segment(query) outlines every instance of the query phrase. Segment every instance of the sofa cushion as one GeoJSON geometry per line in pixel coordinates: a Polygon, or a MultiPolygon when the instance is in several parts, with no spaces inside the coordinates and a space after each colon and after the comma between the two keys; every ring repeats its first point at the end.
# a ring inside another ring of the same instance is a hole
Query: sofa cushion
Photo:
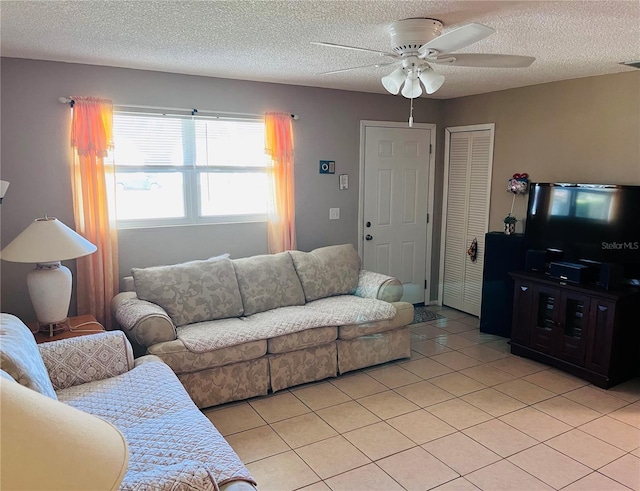
{"type": "Polygon", "coordinates": [[[132,269],[136,291],[138,298],[158,304],[167,312],[176,326],[211,320],[238,316],[243,313],[242,300],[231,259],[225,258],[221,259],[215,258],[210,260],[189,262],[175,265],[153,267],[141,269],[137,268],[132,269]]]}
{"type": "Polygon", "coordinates": [[[1,313],[0,318],[0,368],[6,372],[20,384],[52,398],[57,399],[54,389],[32,333],[26,325],[18,318],[10,314],[1,313]]]}
{"type": "Polygon", "coordinates": [[[354,293],[357,287],[360,267],[360,259],[356,250],[351,244],[322,247],[308,253],[299,251],[289,251],[294,263],[296,271],[302,285],[307,302],[330,296],[354,293]]]}
{"type": "Polygon", "coordinates": [[[202,370],[185,374],[179,374],[178,377],[198,407],[204,408],[232,401],[259,396],[267,395],[269,388],[269,365],[267,357],[262,357],[256,359],[202,370]]]}
{"type": "Polygon", "coordinates": [[[286,252],[270,255],[263,255],[232,260],[234,266],[246,316],[280,307],[303,305],[305,301],[305,296],[290,255],[286,252]]]}
{"type": "Polygon", "coordinates": [[[320,299],[306,304],[305,308],[332,315],[340,320],[340,326],[356,324],[357,325],[370,322],[388,320],[393,319],[396,315],[396,309],[393,304],[375,299],[363,298],[357,297],[353,295],[341,295],[333,297],[320,299]]]}
{"type": "MultiPolygon", "coordinates": [[[[267,353],[267,340],[258,340],[202,353],[196,353],[189,350],[180,339],[156,344],[148,348],[148,353],[159,356],[175,373],[180,374],[195,372],[202,370],[260,358],[267,353]]],[[[188,325],[177,330],[189,329],[188,325]]],[[[223,321],[210,321],[214,322],[225,322],[223,321]]],[[[206,333],[206,329],[200,332],[206,333]]]]}
{"type": "Polygon", "coordinates": [[[150,361],[118,376],[61,390],[58,395],[60,400],[76,408],[102,418],[116,426],[124,435],[129,447],[129,458],[127,470],[119,489],[206,489],[217,490],[223,483],[236,479],[256,483],[233,450],[212,424],[194,405],[181,383],[169,367],[162,363],[150,361]]]}
{"type": "Polygon", "coordinates": [[[292,386],[337,376],[337,350],[335,341],[323,345],[311,347],[291,352],[268,355],[271,386],[273,392],[292,386]]]}
{"type": "Polygon", "coordinates": [[[267,340],[267,349],[269,353],[283,353],[320,345],[334,341],[337,337],[337,328],[333,326],[315,328],[271,338],[267,340]]]}
{"type": "Polygon", "coordinates": [[[191,352],[202,353],[254,341],[267,339],[313,328],[340,325],[339,319],[331,314],[308,308],[304,306],[289,306],[258,313],[251,316],[231,319],[221,319],[216,321],[193,324],[178,329],[178,337],[191,352]]]}
{"type": "Polygon", "coordinates": [[[410,327],[405,327],[380,333],[363,336],[348,340],[338,339],[336,343],[338,354],[338,368],[340,374],[350,371],[402,358],[407,358],[411,355],[410,342],[410,327]]]}

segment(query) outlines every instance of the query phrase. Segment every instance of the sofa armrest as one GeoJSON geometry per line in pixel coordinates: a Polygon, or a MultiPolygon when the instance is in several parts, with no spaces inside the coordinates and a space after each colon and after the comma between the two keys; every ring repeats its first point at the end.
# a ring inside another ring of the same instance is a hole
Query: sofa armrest
{"type": "Polygon", "coordinates": [[[153,362],[159,362],[165,364],[166,364],[159,356],[153,355],[146,355],[135,359],[135,367],[137,367],[146,363],[153,362]]]}
{"type": "Polygon", "coordinates": [[[53,385],[56,390],[117,376],[128,371],[134,367],[134,360],[132,348],[125,335],[120,331],[111,331],[102,333],[73,338],[64,339],[38,345],[40,353],[53,385]]]}
{"type": "Polygon", "coordinates": [[[122,279],[121,286],[121,291],[124,292],[135,292],[135,284],[133,276],[127,276],[122,279]]]}
{"type": "Polygon", "coordinates": [[[177,339],[176,329],[171,319],[163,308],[156,304],[138,299],[135,292],[121,292],[112,299],[111,308],[113,315],[133,344],[147,348],[158,343],[177,339]]]}
{"type": "Polygon", "coordinates": [[[396,302],[400,300],[403,294],[403,285],[399,280],[393,277],[361,269],[359,273],[359,280],[355,295],[365,298],[371,298],[381,300],[388,302],[396,302]]]}

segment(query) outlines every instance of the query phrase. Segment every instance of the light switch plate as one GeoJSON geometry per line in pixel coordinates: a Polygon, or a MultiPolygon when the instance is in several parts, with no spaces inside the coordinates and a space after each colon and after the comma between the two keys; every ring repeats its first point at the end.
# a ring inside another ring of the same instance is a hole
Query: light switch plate
{"type": "Polygon", "coordinates": [[[330,208],[329,219],[331,220],[335,220],[340,219],[340,208],[330,208]]]}

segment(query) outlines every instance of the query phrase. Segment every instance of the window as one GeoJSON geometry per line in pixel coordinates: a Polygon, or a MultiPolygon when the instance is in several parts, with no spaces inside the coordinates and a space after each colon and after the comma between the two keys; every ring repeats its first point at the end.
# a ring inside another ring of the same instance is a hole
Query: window
{"type": "Polygon", "coordinates": [[[551,215],[562,217],[575,217],[580,219],[604,222],[611,221],[615,214],[616,202],[615,195],[610,188],[587,187],[583,189],[573,186],[565,188],[561,187],[554,187],[551,202],[551,215]]]}
{"type": "Polygon", "coordinates": [[[114,116],[114,149],[110,157],[115,165],[116,175],[116,212],[120,228],[160,225],[176,225],[197,223],[266,220],[268,183],[267,170],[272,160],[264,153],[264,122],[256,120],[209,119],[189,116],[116,112],[114,116]]]}

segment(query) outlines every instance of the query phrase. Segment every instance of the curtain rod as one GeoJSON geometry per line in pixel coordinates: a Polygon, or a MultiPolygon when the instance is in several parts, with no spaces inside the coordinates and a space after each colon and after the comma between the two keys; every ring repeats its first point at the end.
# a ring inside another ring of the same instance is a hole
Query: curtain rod
{"type": "MultiPolygon", "coordinates": [[[[180,111],[191,112],[193,116],[197,113],[206,114],[212,114],[214,115],[219,114],[235,116],[240,116],[261,117],[265,115],[261,114],[219,111],[199,110],[195,108],[177,108],[171,107],[149,106],[136,105],[114,104],[114,107],[137,109],[165,110],[168,111],[180,111]]],[[[63,104],[69,104],[72,108],[75,102],[71,97],[61,97],[57,100],[63,104]]],[[[289,114],[294,120],[298,120],[299,116],[296,114],[289,114]]]]}

